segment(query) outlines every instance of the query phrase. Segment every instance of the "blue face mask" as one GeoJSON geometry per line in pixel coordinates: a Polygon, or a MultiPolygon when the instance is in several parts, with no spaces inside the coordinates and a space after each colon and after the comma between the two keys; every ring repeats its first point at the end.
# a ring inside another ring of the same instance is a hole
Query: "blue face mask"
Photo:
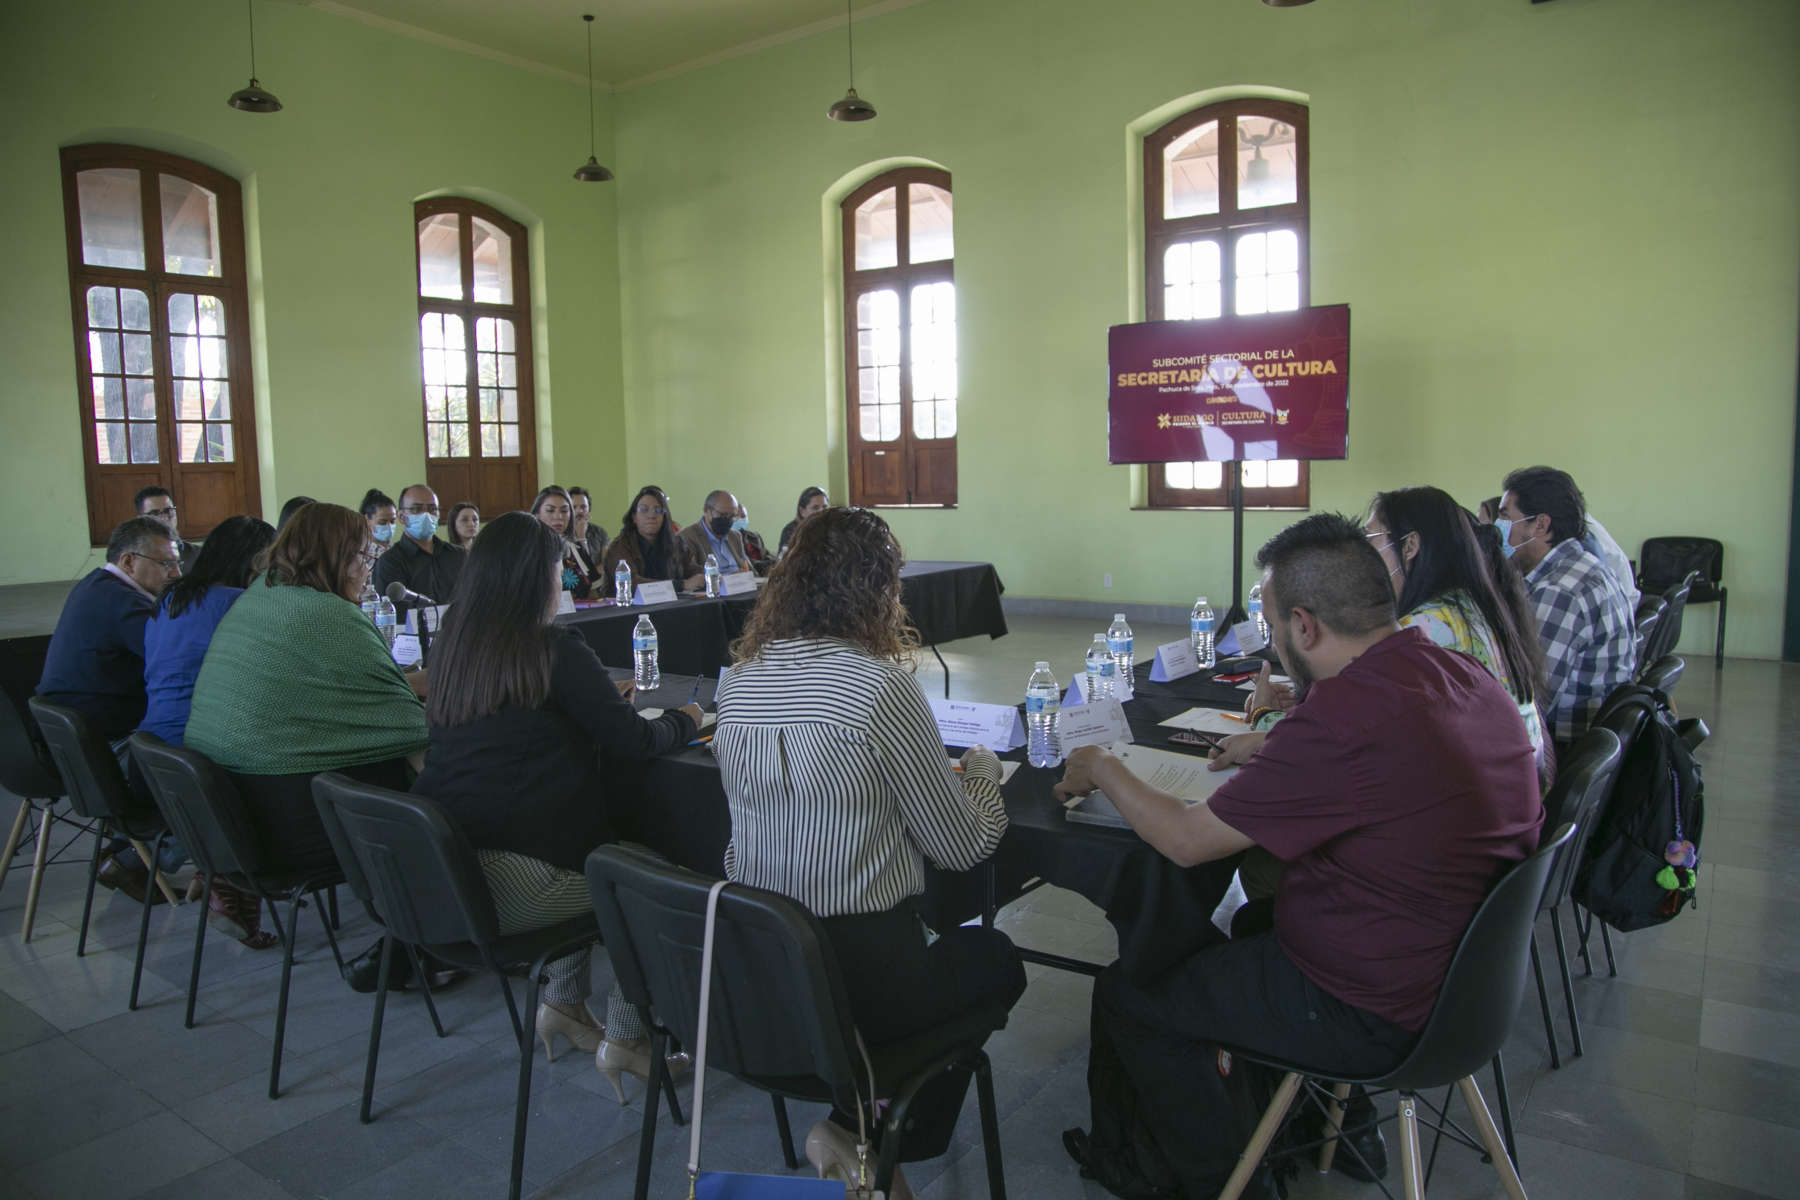
{"type": "Polygon", "coordinates": [[[406,525],[408,536],[420,541],[429,540],[435,533],[437,526],[437,516],[427,511],[426,513],[408,514],[406,518],[406,525]]]}
{"type": "Polygon", "coordinates": [[[375,541],[388,544],[392,538],[394,526],[390,524],[378,524],[374,526],[372,535],[375,541]]]}
{"type": "Polygon", "coordinates": [[[748,522],[746,517],[735,517],[731,523],[730,528],[732,530],[742,532],[748,530],[748,522]]]}
{"type": "Polygon", "coordinates": [[[1510,542],[1510,534],[1515,522],[1509,519],[1497,516],[1494,523],[1502,538],[1502,549],[1504,557],[1510,559],[1520,547],[1535,540],[1535,536],[1516,546],[1510,542]]]}

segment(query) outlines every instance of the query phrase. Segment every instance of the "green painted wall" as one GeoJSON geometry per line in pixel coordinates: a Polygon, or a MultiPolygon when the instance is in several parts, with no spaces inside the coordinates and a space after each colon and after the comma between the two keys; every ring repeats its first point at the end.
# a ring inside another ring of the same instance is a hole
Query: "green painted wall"
{"type": "MultiPolygon", "coordinates": [[[[6,98],[0,145],[8,176],[0,194],[0,227],[8,230],[8,285],[0,294],[0,420],[0,499],[10,526],[0,583],[73,577],[94,561],[87,546],[58,150],[68,144],[115,139],[184,154],[234,174],[245,183],[265,516],[296,492],[354,505],[369,485],[393,490],[424,475],[411,203],[430,193],[474,194],[527,224],[533,243],[542,478],[586,483],[624,501],[615,194],[608,186],[577,184],[569,175],[587,154],[586,90],[577,84],[439,48],[289,3],[257,4],[258,73],[287,107],[279,115],[244,115],[224,103],[247,76],[245,9],[232,0],[24,0],[0,6],[0,73],[6,98]]],[[[610,98],[600,97],[600,157],[612,162],[610,98]]]]}
{"type": "MultiPolygon", "coordinates": [[[[844,488],[835,269],[822,249],[833,188],[876,161],[911,156],[950,168],[956,188],[961,379],[960,508],[891,515],[913,557],[992,558],[1013,594],[1182,605],[1229,587],[1229,516],[1132,512],[1133,471],[1105,464],[1105,327],[1133,317],[1131,123],[1179,96],[1246,85],[1287,89],[1311,98],[1313,302],[1353,306],[1351,459],[1314,466],[1314,505],[1359,511],[1377,488],[1435,482],[1474,506],[1511,467],[1549,460],[1573,471],[1597,513],[1631,552],[1653,533],[1708,532],[1727,543],[1733,654],[1777,655],[1783,609],[1795,395],[1796,266],[1800,266],[1800,7],[1787,0],[1359,0],[1281,11],[1250,1],[935,0],[860,25],[857,85],[881,116],[857,127],[823,119],[844,86],[842,34],[820,35],[617,96],[626,440],[632,479],[668,486],[682,520],[694,519],[709,487],[735,487],[772,535],[804,484],[844,488]]],[[[1710,649],[1712,609],[1700,609],[1683,644],[1710,649]]],[[[1291,518],[1267,513],[1246,521],[1251,547],[1291,518]]]]}

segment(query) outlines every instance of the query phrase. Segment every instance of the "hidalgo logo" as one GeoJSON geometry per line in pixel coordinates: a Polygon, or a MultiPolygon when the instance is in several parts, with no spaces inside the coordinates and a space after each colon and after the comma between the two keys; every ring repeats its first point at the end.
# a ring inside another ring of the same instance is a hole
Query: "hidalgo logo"
{"type": "Polygon", "coordinates": [[[1286,426],[1289,421],[1289,409],[1275,409],[1276,423],[1279,426],[1286,426]]]}
{"type": "Polygon", "coordinates": [[[1165,412],[1158,415],[1157,424],[1159,429],[1166,429],[1170,427],[1171,423],[1171,414],[1165,412]]]}

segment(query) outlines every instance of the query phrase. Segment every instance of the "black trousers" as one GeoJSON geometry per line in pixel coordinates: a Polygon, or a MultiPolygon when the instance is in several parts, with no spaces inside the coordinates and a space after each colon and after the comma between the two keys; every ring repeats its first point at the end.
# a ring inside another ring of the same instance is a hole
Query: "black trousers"
{"type": "MultiPolygon", "coordinates": [[[[979,1007],[996,1008],[996,1030],[1025,990],[1027,980],[1016,948],[1002,932],[976,927],[955,927],[927,946],[923,923],[914,904],[909,902],[883,913],[825,918],[823,923],[844,980],[853,1020],[870,1049],[919,1035],[979,1007]]],[[[908,1162],[937,1156],[946,1149],[967,1092],[967,1074],[939,1077],[915,1097],[902,1156],[908,1162]]],[[[834,1111],[832,1119],[853,1132],[857,1128],[856,1113],[834,1111]]],[[[898,1081],[877,1080],[878,1092],[890,1094],[884,1086],[898,1081]]]]}
{"type": "MultiPolygon", "coordinates": [[[[1211,1197],[1224,1185],[1255,1125],[1243,1103],[1245,1080],[1222,1073],[1220,1043],[1345,1073],[1376,1075],[1400,1063],[1418,1034],[1337,999],[1314,984],[1284,955],[1272,932],[1206,947],[1147,985],[1133,983],[1115,964],[1099,977],[1094,991],[1089,1075],[1092,1094],[1110,1094],[1099,1083],[1123,1073],[1130,1085],[1132,1112],[1094,1102],[1095,1140],[1133,1120],[1147,1129],[1188,1197],[1211,1197]]],[[[1236,1059],[1229,1070],[1240,1073],[1248,1065],[1236,1059]]]]}
{"type": "MultiPolygon", "coordinates": [[[[315,805],[311,785],[316,773],[268,775],[230,773],[238,786],[256,839],[262,869],[304,872],[336,866],[337,861],[315,805]]],[[[362,782],[405,792],[410,786],[408,763],[402,758],[338,768],[341,773],[362,782]]]]}

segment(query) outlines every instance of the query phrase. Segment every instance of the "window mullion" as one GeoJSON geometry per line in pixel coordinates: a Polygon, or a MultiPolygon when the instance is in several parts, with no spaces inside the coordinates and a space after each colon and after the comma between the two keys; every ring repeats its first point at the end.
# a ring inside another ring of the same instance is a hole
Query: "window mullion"
{"type": "Polygon", "coordinates": [[[915,445],[912,431],[914,420],[911,315],[911,283],[903,277],[897,283],[899,300],[900,438],[899,448],[902,456],[903,485],[907,502],[912,503],[913,494],[915,445]]]}
{"type": "MultiPolygon", "coordinates": [[[[159,450],[165,474],[164,486],[172,486],[181,465],[175,416],[176,410],[170,346],[171,329],[168,318],[168,301],[176,285],[167,280],[159,280],[147,290],[151,302],[152,373],[154,382],[159,450]]],[[[178,503],[185,502],[185,496],[178,496],[178,503]]]]}

